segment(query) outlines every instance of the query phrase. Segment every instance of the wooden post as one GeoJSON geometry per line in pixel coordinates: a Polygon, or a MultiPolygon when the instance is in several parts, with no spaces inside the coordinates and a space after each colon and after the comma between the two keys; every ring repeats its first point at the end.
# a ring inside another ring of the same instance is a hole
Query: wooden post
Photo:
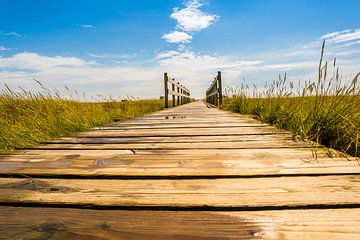
{"type": "MultiPolygon", "coordinates": [[[[181,89],[180,87],[180,93],[183,94],[183,90],[182,85],[180,85],[181,89]]],[[[180,98],[181,106],[183,103],[183,96],[181,96],[180,98]]]]}
{"type": "Polygon", "coordinates": [[[165,107],[166,108],[168,108],[168,76],[166,72],[164,74],[164,91],[165,89],[164,93],[165,107]]]}
{"type": "MultiPolygon", "coordinates": [[[[179,82],[177,82],[177,86],[178,84],[177,88],[177,92],[179,95],[180,91],[179,82]]],[[[177,99],[177,105],[180,105],[180,97],[178,94],[177,99]]]]}
{"type": "Polygon", "coordinates": [[[179,82],[175,82],[175,80],[173,77],[170,81],[168,75],[165,71],[164,76],[164,92],[165,92],[164,96],[165,104],[165,108],[169,108],[169,95],[172,95],[172,105],[173,107],[190,102],[190,93],[185,86],[181,85],[179,82]],[[169,89],[169,82],[172,84],[171,89],[169,89]]]}
{"type": "MultiPolygon", "coordinates": [[[[176,103],[175,100],[175,95],[172,95],[172,105],[174,108],[176,103]]],[[[175,91],[175,84],[174,83],[175,79],[171,79],[173,80],[172,87],[173,94],[175,91]]]]}
{"type": "MultiPolygon", "coordinates": [[[[217,77],[214,78],[214,84],[215,82],[214,86],[214,88],[213,92],[217,92],[218,88],[217,83],[217,77]]],[[[213,104],[217,106],[218,106],[218,93],[216,93],[214,96],[214,103],[213,104]]]]}
{"type": "Polygon", "coordinates": [[[221,71],[218,71],[217,82],[218,82],[217,86],[218,84],[218,90],[219,100],[218,105],[222,105],[222,90],[221,75],[221,71]]]}

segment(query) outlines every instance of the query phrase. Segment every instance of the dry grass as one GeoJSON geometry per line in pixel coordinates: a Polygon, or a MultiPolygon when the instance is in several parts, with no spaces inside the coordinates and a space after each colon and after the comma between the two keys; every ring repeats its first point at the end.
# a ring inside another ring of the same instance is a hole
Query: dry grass
{"type": "Polygon", "coordinates": [[[355,156],[360,156],[360,88],[359,83],[360,73],[356,74],[352,79],[343,80],[336,64],[336,59],[330,60],[332,62],[324,61],[324,53],[325,41],[322,48],[318,71],[318,79],[315,81],[308,81],[303,84],[299,83],[295,86],[294,82],[288,82],[286,75],[269,85],[265,86],[264,90],[257,90],[256,85],[252,90],[244,83],[238,88],[227,88],[226,95],[222,108],[239,113],[252,115],[262,121],[290,131],[297,137],[304,139],[308,139],[326,146],[331,147],[355,156]]]}
{"type": "Polygon", "coordinates": [[[52,139],[52,138],[71,134],[72,133],[84,130],[120,119],[136,117],[148,113],[158,110],[163,109],[164,103],[162,100],[145,100],[121,102],[110,100],[103,102],[81,102],[62,98],[58,92],[33,93],[23,90],[16,92],[6,87],[0,94],[0,153],[8,152],[16,148],[20,148],[52,139]]]}

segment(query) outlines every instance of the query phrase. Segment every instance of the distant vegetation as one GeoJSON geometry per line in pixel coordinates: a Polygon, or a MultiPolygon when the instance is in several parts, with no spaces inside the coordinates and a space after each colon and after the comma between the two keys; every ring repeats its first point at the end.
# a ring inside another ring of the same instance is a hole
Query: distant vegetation
{"type": "Polygon", "coordinates": [[[61,97],[57,92],[51,93],[47,90],[43,93],[33,93],[23,90],[20,92],[11,90],[7,86],[0,94],[0,152],[4,153],[17,148],[25,147],[61,136],[68,135],[75,132],[86,130],[90,128],[111,122],[117,119],[122,119],[135,117],[161,109],[165,106],[163,100],[142,100],[121,102],[112,100],[101,102],[82,102],[74,100],[67,100],[61,97]]]}
{"type": "Polygon", "coordinates": [[[352,79],[342,79],[335,58],[329,62],[324,60],[324,42],[319,63],[318,78],[316,81],[308,81],[302,84],[298,82],[297,86],[292,82],[288,82],[286,75],[273,82],[271,85],[265,86],[265,90],[258,90],[255,85],[252,89],[244,83],[239,88],[227,88],[226,93],[227,97],[224,100],[223,108],[237,113],[253,115],[258,119],[262,121],[290,131],[294,134],[295,138],[302,139],[307,139],[339,150],[350,154],[354,156],[360,156],[360,87],[359,83],[360,73],[356,74],[352,79]]]}

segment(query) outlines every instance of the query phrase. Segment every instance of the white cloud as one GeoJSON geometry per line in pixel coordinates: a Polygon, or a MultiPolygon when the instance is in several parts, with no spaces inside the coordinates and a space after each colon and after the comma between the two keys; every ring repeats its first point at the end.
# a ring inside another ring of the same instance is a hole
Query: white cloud
{"type": "Polygon", "coordinates": [[[139,96],[144,98],[149,97],[157,97],[162,93],[163,85],[162,87],[163,80],[161,79],[162,71],[158,66],[148,67],[126,67],[117,65],[111,66],[100,65],[92,61],[89,62],[77,57],[59,56],[46,56],[35,53],[24,52],[7,57],[0,56],[0,80],[1,84],[5,83],[14,88],[20,86],[34,90],[36,86],[33,79],[40,80],[46,87],[53,88],[62,89],[65,85],[80,92],[84,91],[89,96],[97,96],[97,94],[127,96],[125,95],[139,96]]]}
{"type": "MultiPolygon", "coordinates": [[[[307,80],[316,74],[321,48],[321,42],[318,38],[316,42],[287,49],[281,49],[247,55],[227,54],[205,54],[192,51],[185,47],[174,50],[156,52],[154,57],[149,59],[134,59],[131,65],[124,65],[122,60],[133,55],[104,53],[100,54],[86,53],[101,63],[89,61],[76,57],[66,56],[46,56],[36,53],[23,52],[7,57],[0,57],[0,82],[9,84],[13,86],[24,86],[30,88],[34,85],[32,78],[42,81],[46,86],[60,88],[66,85],[77,90],[78,92],[85,91],[90,95],[95,96],[99,93],[125,96],[129,95],[143,97],[157,97],[163,94],[163,72],[167,72],[191,90],[193,96],[203,97],[204,91],[210,83],[218,70],[223,71],[224,86],[229,85],[238,85],[243,76],[251,86],[253,82],[260,87],[265,83],[276,79],[279,73],[287,72],[289,79],[298,79],[307,80]],[[117,60],[108,64],[104,63],[106,59],[117,60]]],[[[338,44],[327,44],[325,54],[325,60],[331,60],[335,56],[341,56],[337,61],[344,76],[344,80],[350,79],[353,74],[359,72],[360,60],[359,46],[355,44],[338,48],[338,44]]],[[[342,42],[344,45],[353,41],[342,42]]],[[[340,34],[333,34],[332,37],[338,36],[340,34]]]]}
{"type": "Polygon", "coordinates": [[[172,15],[171,13],[171,18],[175,19],[178,23],[177,27],[182,30],[184,31],[191,32],[199,31],[208,27],[214,22],[219,19],[219,16],[213,14],[209,14],[205,13],[199,9],[203,6],[203,5],[200,0],[190,0],[186,3],[186,7],[181,9],[177,8],[174,9],[172,15]]]}
{"type": "Polygon", "coordinates": [[[199,9],[203,6],[202,0],[188,0],[185,4],[185,8],[174,8],[172,13],[170,17],[176,20],[177,24],[176,28],[179,29],[163,35],[162,38],[171,43],[189,43],[192,39],[192,33],[197,32],[204,29],[209,27],[214,22],[219,19],[219,16],[212,14],[208,14],[199,9]]]}
{"type": "Polygon", "coordinates": [[[21,37],[22,35],[14,31],[10,32],[1,33],[0,35],[5,36],[10,36],[21,37]]]}
{"type": "Polygon", "coordinates": [[[349,29],[341,31],[330,33],[327,34],[321,37],[322,39],[326,39],[327,41],[335,43],[339,43],[343,42],[350,41],[360,40],[360,28],[356,29],[349,29]]]}
{"type": "Polygon", "coordinates": [[[161,52],[156,55],[156,59],[166,59],[177,55],[179,54],[181,54],[177,51],[170,50],[170,51],[161,52]]]}
{"type": "Polygon", "coordinates": [[[258,65],[263,61],[255,60],[235,60],[229,57],[225,56],[220,56],[205,54],[199,54],[192,51],[186,51],[182,52],[174,51],[168,51],[166,52],[162,52],[157,55],[157,59],[159,59],[159,64],[167,68],[175,68],[181,70],[188,69],[192,73],[196,71],[200,72],[209,70],[213,71],[217,71],[218,69],[227,70],[241,69],[248,66],[258,65]]]}
{"type": "Polygon", "coordinates": [[[93,28],[94,26],[90,24],[81,24],[77,25],[83,28],[93,28]]]}
{"type": "Polygon", "coordinates": [[[203,93],[215,76],[216,72],[220,70],[224,73],[226,83],[234,80],[240,77],[240,75],[245,73],[249,68],[253,67],[255,68],[263,62],[259,60],[242,60],[225,55],[221,56],[208,54],[202,54],[187,50],[183,51],[167,51],[158,53],[157,56],[158,62],[162,69],[170,74],[171,77],[175,77],[175,79],[183,84],[190,89],[193,95],[199,97],[203,97],[203,93]]]}
{"type": "Polygon", "coordinates": [[[192,36],[185,32],[175,31],[168,33],[163,35],[162,38],[166,40],[167,42],[174,43],[187,43],[191,41],[192,40],[192,36]]]}
{"type": "Polygon", "coordinates": [[[7,51],[12,49],[10,48],[8,48],[4,46],[0,46],[0,51],[7,51]]]}
{"type": "Polygon", "coordinates": [[[355,45],[360,45],[360,40],[356,40],[358,41],[354,41],[350,42],[337,46],[337,48],[341,48],[348,47],[355,45]]]}
{"type": "Polygon", "coordinates": [[[137,53],[133,54],[120,54],[104,53],[98,54],[87,52],[86,53],[87,55],[94,58],[101,59],[132,59],[136,58],[137,53]]]}
{"type": "Polygon", "coordinates": [[[14,55],[10,57],[4,57],[0,56],[0,68],[6,68],[23,69],[35,71],[42,71],[46,69],[61,67],[70,67],[74,68],[86,66],[95,63],[93,62],[87,62],[79,58],[73,57],[68,57],[58,56],[52,57],[44,56],[34,53],[22,52],[24,53],[19,53],[14,55]]]}
{"type": "Polygon", "coordinates": [[[347,29],[345,30],[339,31],[328,33],[322,36],[321,38],[323,39],[332,38],[337,36],[343,34],[351,32],[351,29],[347,29]]]}

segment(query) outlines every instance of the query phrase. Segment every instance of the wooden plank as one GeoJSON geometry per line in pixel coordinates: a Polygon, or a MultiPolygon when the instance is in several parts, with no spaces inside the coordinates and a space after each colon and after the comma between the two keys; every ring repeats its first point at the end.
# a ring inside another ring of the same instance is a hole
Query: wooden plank
{"type": "Polygon", "coordinates": [[[139,121],[133,122],[128,121],[126,122],[120,122],[122,121],[103,125],[103,127],[113,127],[134,128],[150,128],[148,127],[164,128],[179,127],[177,128],[186,127],[207,127],[210,125],[214,127],[236,127],[254,125],[263,126],[268,124],[264,124],[256,122],[248,122],[242,121],[244,122],[237,121],[229,122],[207,121],[198,122],[194,121],[182,122],[178,122],[170,121],[166,123],[160,122],[155,121],[152,123],[148,121],[144,122],[139,121]]]}
{"type": "MultiPolygon", "coordinates": [[[[230,142],[254,142],[258,141],[260,142],[265,141],[269,141],[274,139],[274,135],[240,135],[236,136],[194,136],[190,138],[185,136],[186,137],[170,137],[172,136],[164,137],[119,137],[121,138],[111,137],[104,138],[98,137],[89,137],[91,138],[83,137],[65,137],[57,139],[46,143],[62,143],[66,142],[71,143],[122,143],[135,144],[133,145],[144,143],[193,143],[214,142],[223,143],[224,145],[230,142]]],[[[276,141],[282,141],[280,140],[288,141],[292,141],[293,137],[286,135],[276,135],[276,141]]]]}
{"type": "MultiPolygon", "coordinates": [[[[138,130],[155,129],[165,129],[163,130],[170,129],[188,129],[186,128],[196,129],[209,128],[209,124],[193,124],[191,125],[178,123],[180,124],[173,125],[161,124],[157,124],[149,125],[151,124],[136,126],[130,126],[116,125],[114,124],[95,128],[93,129],[106,130],[129,130],[133,129],[135,130],[140,129],[138,130]]],[[[261,127],[267,127],[270,125],[264,124],[212,124],[210,125],[214,128],[242,128],[261,127]]]]}
{"type": "MultiPolygon", "coordinates": [[[[17,153],[22,155],[27,154],[30,156],[47,156],[52,157],[62,155],[85,155],[102,156],[106,155],[117,156],[139,156],[143,155],[147,159],[151,160],[164,157],[167,158],[176,158],[177,156],[181,158],[198,157],[204,159],[225,159],[231,157],[243,158],[248,160],[257,159],[261,159],[265,160],[270,159],[303,158],[309,158],[313,159],[316,154],[318,158],[326,158],[343,156],[343,154],[327,149],[292,148],[259,149],[139,149],[133,148],[126,150],[122,149],[118,150],[113,149],[109,150],[91,150],[87,149],[83,150],[75,149],[60,149],[56,150],[36,149],[22,150],[17,153]]],[[[6,154],[3,158],[7,158],[6,154]]]]}
{"type": "Polygon", "coordinates": [[[218,91],[217,90],[211,93],[207,94],[207,97],[211,97],[217,95],[218,95],[218,91]]]}
{"type": "Polygon", "coordinates": [[[282,148],[308,148],[312,147],[309,143],[280,140],[275,139],[270,140],[266,141],[252,141],[232,142],[228,142],[225,144],[222,142],[188,143],[136,143],[138,144],[130,143],[113,143],[109,142],[99,143],[85,143],[67,142],[63,143],[61,142],[49,144],[44,144],[32,147],[32,148],[37,149],[91,149],[96,150],[113,149],[117,150],[118,149],[246,149],[253,149],[282,148]]]}
{"type": "Polygon", "coordinates": [[[34,179],[0,178],[0,203],[13,204],[25,203],[30,204],[37,203],[54,205],[83,206],[88,205],[110,207],[182,207],[186,208],[191,207],[214,207],[241,208],[245,210],[249,208],[259,209],[281,207],[302,207],[323,205],[327,206],[360,205],[360,175],[345,175],[343,176],[313,176],[252,178],[234,179],[212,179],[170,180],[166,179],[156,180],[106,180],[98,179],[94,180],[82,179],[73,180],[69,179],[34,179]]]}
{"type": "Polygon", "coordinates": [[[102,137],[107,136],[116,137],[141,136],[225,136],[248,135],[255,135],[278,134],[289,134],[285,132],[274,128],[258,127],[259,128],[253,127],[255,128],[235,129],[221,129],[215,128],[193,129],[192,128],[179,130],[177,129],[169,129],[165,131],[161,129],[145,130],[138,130],[134,129],[130,130],[97,130],[82,132],[76,135],[83,137],[91,137],[89,136],[98,137],[102,137]]]}
{"type": "Polygon", "coordinates": [[[360,238],[360,209],[293,210],[248,212],[198,212],[184,211],[180,212],[158,211],[136,211],[110,210],[70,209],[5,207],[0,207],[0,234],[2,239],[160,239],[229,239],[281,239],[285,240],[294,239],[311,240],[315,239],[324,240],[352,240],[360,238]]]}
{"type": "Polygon", "coordinates": [[[127,120],[122,120],[112,123],[103,125],[106,126],[135,126],[133,127],[140,126],[150,126],[163,125],[168,126],[181,124],[182,125],[196,125],[203,124],[209,126],[211,125],[216,126],[216,124],[225,124],[229,125],[234,124],[259,124],[258,122],[254,120],[254,122],[248,121],[217,121],[216,118],[212,120],[210,119],[191,119],[183,120],[185,119],[178,117],[172,118],[175,116],[171,116],[167,119],[165,118],[160,120],[142,119],[137,119],[136,121],[132,120],[131,121],[127,120]]]}
{"type": "Polygon", "coordinates": [[[168,89],[168,94],[173,96],[188,97],[190,97],[184,94],[178,93],[177,91],[169,90],[168,89]]]}
{"type": "Polygon", "coordinates": [[[348,161],[348,157],[345,157],[337,152],[325,149],[318,149],[313,152],[308,149],[236,149],[238,150],[231,149],[211,150],[207,149],[191,150],[186,150],[178,149],[176,150],[109,150],[88,150],[84,151],[80,150],[53,150],[49,151],[43,150],[27,150],[19,151],[15,154],[7,155],[0,155],[0,160],[5,161],[12,161],[18,159],[31,159],[38,161],[38,159],[63,159],[86,158],[92,159],[96,158],[111,159],[140,159],[152,161],[162,159],[185,160],[227,160],[248,161],[249,163],[255,160],[261,160],[265,162],[271,160],[278,161],[295,159],[307,161],[317,161],[314,157],[316,152],[318,159],[323,158],[330,162],[335,158],[339,157],[343,157],[343,161],[348,161]],[[329,156],[331,153],[331,159],[329,156]]]}
{"type": "Polygon", "coordinates": [[[316,160],[312,159],[252,159],[252,160],[233,158],[206,159],[186,157],[186,158],[171,159],[161,158],[151,160],[147,158],[132,157],[106,156],[84,156],[74,155],[44,157],[14,156],[10,159],[0,161],[0,174],[10,176],[60,176],[64,177],[68,176],[89,177],[117,177],[128,177],[133,178],[140,177],[156,177],[160,178],[171,177],[191,177],[193,178],[206,176],[219,177],[267,176],[301,175],[342,174],[360,174],[360,168],[357,161],[348,161],[345,159],[335,159],[321,158],[316,160]]]}
{"type": "Polygon", "coordinates": [[[249,134],[256,132],[257,133],[269,133],[267,132],[276,133],[285,133],[289,134],[289,132],[284,131],[271,126],[257,125],[259,126],[231,127],[210,127],[212,126],[204,127],[194,127],[174,128],[174,127],[166,129],[166,131],[161,128],[153,128],[149,129],[137,128],[125,128],[113,127],[95,128],[91,131],[87,132],[103,132],[110,131],[114,133],[114,134],[119,133],[126,132],[137,133],[142,132],[146,134],[151,133],[180,133],[185,132],[183,133],[192,132],[200,133],[209,132],[222,132],[225,134],[232,131],[236,133],[249,134]]]}

